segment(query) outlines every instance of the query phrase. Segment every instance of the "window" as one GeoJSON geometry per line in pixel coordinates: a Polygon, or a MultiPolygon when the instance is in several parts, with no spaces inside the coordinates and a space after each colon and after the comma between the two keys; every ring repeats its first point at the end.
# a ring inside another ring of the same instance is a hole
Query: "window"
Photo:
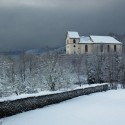
{"type": "Polygon", "coordinates": [[[114,52],[118,51],[117,50],[116,45],[114,45],[114,52]]]}
{"type": "Polygon", "coordinates": [[[85,45],[85,52],[88,52],[88,45],[85,45]]]}
{"type": "Polygon", "coordinates": [[[69,44],[69,40],[67,40],[67,44],[69,44]]]}
{"type": "Polygon", "coordinates": [[[77,47],[75,45],[72,47],[77,47]]]}
{"type": "Polygon", "coordinates": [[[100,46],[100,51],[103,52],[103,45],[100,46]]]}
{"type": "Polygon", "coordinates": [[[107,45],[107,52],[110,52],[110,47],[111,46],[107,45]]]}
{"type": "Polygon", "coordinates": [[[76,43],[76,41],[77,40],[73,39],[73,43],[76,43]]]}

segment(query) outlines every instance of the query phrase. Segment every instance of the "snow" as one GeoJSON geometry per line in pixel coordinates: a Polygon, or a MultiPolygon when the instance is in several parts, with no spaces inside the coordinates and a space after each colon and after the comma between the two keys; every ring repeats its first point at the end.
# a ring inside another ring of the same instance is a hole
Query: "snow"
{"type": "Polygon", "coordinates": [[[68,34],[70,38],[80,38],[80,42],[78,43],[101,43],[114,44],[112,43],[117,44],[123,44],[114,38],[110,36],[98,36],[90,35],[90,37],[86,36],[79,36],[78,32],[72,31],[68,31],[68,34]]]}
{"type": "Polygon", "coordinates": [[[79,36],[78,32],[72,31],[68,31],[68,36],[71,38],[80,38],[80,42],[78,43],[101,43],[114,44],[112,43],[117,44],[123,44],[114,38],[110,36],[102,36],[90,35],[90,37],[86,36],[79,36]]]}
{"type": "Polygon", "coordinates": [[[90,37],[82,36],[80,38],[80,42],[78,43],[93,43],[90,39],[90,37]]]}
{"type": "Polygon", "coordinates": [[[85,96],[78,97],[74,99],[63,102],[59,104],[53,105],[40,109],[38,109],[31,111],[23,113],[13,116],[6,118],[0,120],[3,121],[2,125],[125,125],[125,118],[124,120],[125,112],[125,91],[124,89],[120,89],[118,90],[112,90],[105,92],[97,93],[85,96]]]}
{"type": "Polygon", "coordinates": [[[95,36],[91,35],[90,37],[93,41],[95,43],[106,43],[110,44],[111,43],[118,44],[122,44],[122,43],[118,41],[114,38],[109,36],[95,36]]]}
{"type": "Polygon", "coordinates": [[[68,34],[70,38],[80,38],[78,32],[72,31],[68,31],[68,34]]]}
{"type": "Polygon", "coordinates": [[[18,95],[14,95],[7,97],[0,98],[0,102],[6,101],[13,100],[21,99],[31,97],[38,97],[39,96],[52,94],[61,93],[66,91],[70,91],[73,90],[86,88],[90,87],[94,87],[95,86],[108,84],[109,83],[104,83],[102,84],[98,84],[88,85],[89,84],[84,85],[80,86],[82,87],[78,86],[74,86],[74,88],[65,90],[61,89],[63,90],[51,91],[42,91],[38,93],[30,94],[23,94],[16,96],[18,95]]]}

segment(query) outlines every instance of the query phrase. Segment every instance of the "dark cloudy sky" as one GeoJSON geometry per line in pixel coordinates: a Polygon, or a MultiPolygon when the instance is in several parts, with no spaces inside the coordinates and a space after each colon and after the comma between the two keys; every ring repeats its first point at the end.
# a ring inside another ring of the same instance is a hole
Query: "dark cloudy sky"
{"type": "Polygon", "coordinates": [[[124,34],[125,32],[125,0],[0,0],[0,51],[15,50],[22,49],[37,48],[41,48],[47,46],[52,47],[65,46],[65,35],[68,30],[74,31],[78,31],[82,35],[87,35],[91,34],[100,35],[105,35],[111,32],[115,33],[124,34]]]}

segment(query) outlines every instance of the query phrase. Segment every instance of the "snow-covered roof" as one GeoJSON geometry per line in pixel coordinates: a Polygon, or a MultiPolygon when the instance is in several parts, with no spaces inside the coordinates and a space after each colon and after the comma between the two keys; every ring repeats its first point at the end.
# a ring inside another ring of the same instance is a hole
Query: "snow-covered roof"
{"type": "Polygon", "coordinates": [[[76,38],[81,40],[80,41],[79,43],[83,44],[81,43],[85,44],[83,43],[93,43],[97,44],[97,43],[112,44],[123,44],[114,38],[110,36],[100,36],[90,35],[90,37],[86,36],[79,36],[78,32],[74,31],[68,31],[67,34],[69,37],[69,38],[74,39],[76,38]]]}
{"type": "Polygon", "coordinates": [[[91,35],[90,38],[92,39],[93,43],[103,43],[114,44],[112,43],[117,44],[123,44],[114,38],[110,36],[97,36],[91,35]]]}
{"type": "Polygon", "coordinates": [[[68,31],[68,36],[71,38],[80,38],[79,34],[77,33],[79,32],[72,31],[68,31]]]}
{"type": "Polygon", "coordinates": [[[90,38],[90,37],[85,36],[81,36],[80,38],[80,42],[78,43],[93,43],[90,38]]]}

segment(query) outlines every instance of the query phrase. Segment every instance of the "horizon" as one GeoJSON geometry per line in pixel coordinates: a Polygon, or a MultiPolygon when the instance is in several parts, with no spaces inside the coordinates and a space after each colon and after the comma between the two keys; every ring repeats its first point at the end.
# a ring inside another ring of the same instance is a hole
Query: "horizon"
{"type": "MultiPolygon", "coordinates": [[[[32,48],[18,48],[18,49],[12,49],[12,50],[3,50],[3,51],[0,51],[0,53],[13,53],[13,52],[23,52],[23,51],[25,52],[30,50],[33,50],[34,51],[34,50],[44,50],[45,51],[46,48],[48,48],[50,50],[58,49],[63,47],[66,47],[65,42],[64,42],[64,45],[61,46],[57,46],[57,47],[49,47],[49,46],[44,46],[44,47],[37,47],[37,48],[34,48],[32,47],[32,48]]],[[[91,35],[84,35],[84,36],[87,36],[90,37],[92,35],[92,36],[110,36],[114,38],[113,36],[109,35],[110,33],[107,34],[107,35],[93,35],[92,33],[91,35]]],[[[125,34],[114,34],[114,35],[124,36],[125,34]]],[[[118,41],[123,43],[123,41],[119,41],[118,39],[115,38],[115,39],[118,40],[118,41]]],[[[83,35],[79,34],[81,38],[83,35]]],[[[72,31],[72,32],[76,32],[76,31],[72,31]]],[[[68,32],[68,31],[67,31],[68,32]]],[[[79,33],[79,32],[78,32],[79,33]]],[[[65,41],[65,40],[64,40],[65,41]]]]}

